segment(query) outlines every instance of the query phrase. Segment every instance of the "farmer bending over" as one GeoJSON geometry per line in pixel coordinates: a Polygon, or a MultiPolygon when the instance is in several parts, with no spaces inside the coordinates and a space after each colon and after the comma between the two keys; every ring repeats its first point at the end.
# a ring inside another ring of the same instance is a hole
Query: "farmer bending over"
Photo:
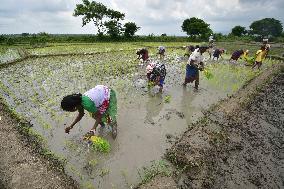
{"type": "Polygon", "coordinates": [[[165,47],[163,46],[159,46],[158,49],[158,53],[156,54],[159,54],[160,58],[160,60],[163,60],[165,56],[165,47]]]}
{"type": "Polygon", "coordinates": [[[223,60],[222,54],[225,52],[224,49],[215,49],[214,53],[213,54],[213,61],[216,57],[217,58],[217,62],[220,56],[223,60]]]}
{"type": "Polygon", "coordinates": [[[237,61],[240,57],[241,56],[245,53],[244,52],[243,50],[238,50],[234,52],[233,53],[231,56],[231,57],[229,61],[233,63],[236,63],[237,61]]]}
{"type": "Polygon", "coordinates": [[[166,70],[165,65],[160,63],[156,64],[154,63],[150,63],[146,68],[146,69],[147,74],[148,82],[153,84],[154,86],[158,85],[160,88],[159,87],[159,92],[162,92],[165,78],[166,74],[166,70]]]}
{"type": "Polygon", "coordinates": [[[96,121],[89,134],[94,135],[98,124],[99,124],[103,127],[105,123],[109,124],[112,128],[112,137],[115,139],[117,135],[117,124],[116,120],[117,112],[117,103],[116,94],[114,90],[107,87],[103,85],[97,85],[96,87],[89,90],[83,94],[74,94],[65,96],[61,102],[61,106],[64,111],[73,112],[78,111],[78,115],[71,125],[65,128],[65,133],[69,133],[76,123],[80,121],[84,115],[84,110],[87,110],[90,114],[96,121]]]}
{"type": "Polygon", "coordinates": [[[203,46],[198,48],[190,55],[188,62],[186,66],[186,76],[183,84],[184,88],[187,84],[192,82],[195,81],[195,89],[198,89],[199,81],[199,70],[202,71],[203,71],[204,67],[204,62],[203,64],[204,59],[203,54],[208,48],[203,46]]]}
{"type": "Polygon", "coordinates": [[[145,48],[143,48],[139,50],[135,53],[138,55],[137,59],[141,59],[142,57],[142,61],[145,62],[149,59],[149,57],[148,50],[145,48]]]}

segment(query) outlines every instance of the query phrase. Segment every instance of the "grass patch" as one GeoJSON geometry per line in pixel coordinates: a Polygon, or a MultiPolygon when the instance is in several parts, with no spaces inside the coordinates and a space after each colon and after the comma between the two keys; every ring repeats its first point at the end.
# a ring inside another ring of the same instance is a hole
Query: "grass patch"
{"type": "Polygon", "coordinates": [[[140,185],[147,183],[152,180],[155,176],[159,175],[163,176],[167,176],[168,177],[172,175],[172,170],[171,172],[170,165],[164,160],[160,160],[158,161],[154,161],[150,162],[153,163],[148,167],[142,167],[142,169],[140,169],[139,168],[138,173],[141,179],[141,181],[140,185]]]}

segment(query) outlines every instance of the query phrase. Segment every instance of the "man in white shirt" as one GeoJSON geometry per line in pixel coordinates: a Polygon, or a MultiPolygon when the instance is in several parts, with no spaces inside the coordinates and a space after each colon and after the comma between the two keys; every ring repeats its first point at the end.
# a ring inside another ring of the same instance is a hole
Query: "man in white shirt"
{"type": "Polygon", "coordinates": [[[195,81],[195,89],[198,89],[199,81],[199,70],[202,71],[203,71],[204,67],[204,60],[203,53],[209,48],[207,47],[200,47],[196,49],[195,50],[190,56],[188,62],[186,66],[186,76],[183,85],[185,87],[187,83],[191,83],[191,82],[195,81]]]}

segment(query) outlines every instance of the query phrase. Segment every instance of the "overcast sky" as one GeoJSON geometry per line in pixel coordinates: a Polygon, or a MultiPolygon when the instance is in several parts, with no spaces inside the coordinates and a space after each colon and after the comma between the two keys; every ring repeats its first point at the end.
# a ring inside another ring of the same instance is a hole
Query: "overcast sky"
{"type": "MultiPolygon", "coordinates": [[[[264,18],[274,18],[279,20],[284,24],[284,0],[98,0],[108,7],[126,14],[124,22],[132,21],[142,28],[136,34],[144,35],[153,34],[158,35],[165,33],[168,35],[186,35],[181,30],[182,21],[191,17],[197,17],[202,19],[209,24],[213,32],[218,32],[227,33],[231,31],[232,27],[239,25],[247,27],[254,21],[264,18]]],[[[90,34],[97,33],[94,25],[90,23],[83,27],[81,17],[76,17],[72,16],[76,4],[81,3],[81,0],[0,0],[0,34],[31,33],[45,32],[50,33],[90,34]]]]}

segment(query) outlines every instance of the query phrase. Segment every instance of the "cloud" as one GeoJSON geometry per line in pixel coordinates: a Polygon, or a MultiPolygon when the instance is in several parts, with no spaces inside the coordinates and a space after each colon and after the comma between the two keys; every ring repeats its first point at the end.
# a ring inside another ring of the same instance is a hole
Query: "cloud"
{"type": "MultiPolygon", "coordinates": [[[[202,19],[206,22],[210,24],[211,29],[215,32],[225,31],[228,32],[233,27],[237,25],[248,27],[253,21],[268,17],[278,19],[283,23],[284,19],[283,11],[284,5],[284,0],[191,0],[100,0],[99,1],[108,7],[126,14],[125,22],[129,21],[134,22],[141,27],[137,34],[148,34],[153,33],[158,35],[165,32],[169,35],[186,35],[181,30],[182,21],[191,17],[197,17],[202,19]]],[[[0,33],[20,33],[25,32],[36,33],[40,31],[44,31],[50,33],[95,33],[96,29],[92,23],[87,24],[84,28],[82,25],[81,17],[73,17],[72,14],[77,3],[81,3],[81,0],[1,0],[0,15],[0,33]]]]}

